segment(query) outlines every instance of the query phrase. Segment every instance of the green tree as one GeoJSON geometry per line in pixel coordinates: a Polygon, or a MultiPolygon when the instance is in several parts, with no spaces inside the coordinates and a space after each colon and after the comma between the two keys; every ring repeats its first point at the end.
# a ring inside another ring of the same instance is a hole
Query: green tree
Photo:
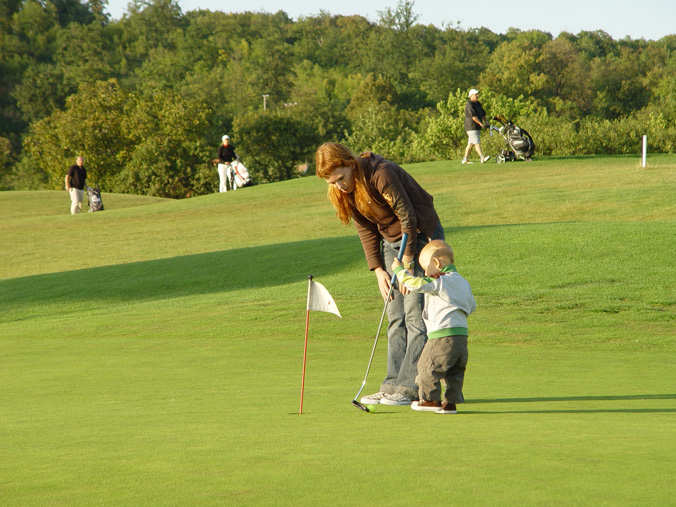
{"type": "Polygon", "coordinates": [[[198,100],[187,99],[170,90],[156,90],[152,95],[132,96],[126,108],[127,113],[121,123],[121,129],[128,135],[127,152],[123,154],[124,166],[115,180],[116,187],[125,192],[177,198],[187,197],[194,194],[198,175],[207,163],[210,157],[211,148],[204,136],[208,125],[209,106],[198,100]]]}
{"type": "Polygon", "coordinates": [[[35,170],[41,170],[48,174],[50,187],[56,189],[62,188],[65,171],[73,162],[77,155],[84,155],[88,171],[88,180],[106,190],[113,189],[115,178],[125,164],[127,155],[131,149],[123,121],[126,115],[125,106],[128,101],[128,96],[119,86],[116,80],[112,80],[83,85],[77,93],[69,97],[63,111],[57,110],[50,115],[32,124],[29,133],[24,142],[27,160],[37,166],[35,170]]]}
{"type": "Polygon", "coordinates": [[[346,111],[348,117],[351,121],[355,121],[364,111],[371,109],[373,105],[384,104],[393,105],[397,103],[399,99],[396,89],[386,76],[378,75],[371,73],[361,80],[358,87],[353,93],[349,104],[346,111]]]}
{"type": "Polygon", "coordinates": [[[354,90],[358,85],[359,76],[347,76],[338,69],[325,69],[308,61],[304,61],[294,68],[293,86],[289,98],[288,108],[296,116],[304,118],[312,124],[320,139],[326,140],[339,138],[349,125],[345,110],[354,90]]]}
{"type": "Polygon", "coordinates": [[[65,87],[72,89],[74,94],[80,84],[106,80],[114,76],[114,70],[118,63],[115,53],[111,50],[113,42],[109,29],[99,23],[93,22],[87,25],[72,23],[58,31],[55,43],[54,62],[64,76],[65,87]]]}
{"type": "Polygon", "coordinates": [[[0,136],[0,190],[7,190],[10,184],[9,177],[9,168],[12,155],[12,148],[10,140],[0,136]]]}
{"type": "Polygon", "coordinates": [[[564,37],[559,37],[545,43],[542,47],[541,53],[538,59],[540,78],[540,87],[537,91],[537,96],[543,99],[552,111],[563,110],[565,103],[575,105],[569,112],[570,116],[578,117],[589,112],[591,108],[592,96],[583,76],[588,75],[587,66],[583,58],[578,52],[573,43],[564,37]]]}
{"type": "Polygon", "coordinates": [[[451,28],[446,28],[435,47],[434,54],[419,60],[415,63],[411,74],[412,78],[420,84],[420,88],[427,94],[428,99],[435,104],[447,98],[449,93],[457,89],[468,89],[478,83],[481,75],[489,60],[490,54],[490,48],[485,43],[489,36],[484,32],[480,37],[474,32],[467,32],[451,28]]]}
{"type": "Polygon", "coordinates": [[[389,158],[403,162],[410,161],[412,156],[409,146],[413,133],[418,129],[421,113],[404,109],[400,109],[397,105],[401,100],[395,88],[386,77],[370,74],[361,81],[359,87],[354,93],[347,109],[347,114],[351,124],[351,130],[345,134],[346,142],[356,151],[368,150],[377,152],[389,158]]]}
{"type": "Polygon", "coordinates": [[[379,12],[379,22],[378,26],[369,31],[365,46],[365,51],[361,52],[363,69],[367,72],[384,76],[400,90],[411,87],[409,73],[416,61],[424,56],[424,47],[412,29],[418,16],[414,11],[414,2],[407,0],[399,0],[396,8],[379,12]]]}
{"type": "Polygon", "coordinates": [[[500,44],[492,54],[489,62],[479,82],[482,88],[491,88],[511,97],[517,97],[521,95],[532,95],[542,86],[538,70],[538,59],[540,55],[540,50],[529,42],[518,39],[511,41],[507,41],[500,44]]]}
{"type": "Polygon", "coordinates": [[[116,26],[116,43],[123,54],[129,73],[142,64],[152,50],[160,47],[174,50],[176,46],[175,35],[186,26],[186,21],[176,0],[134,0],[129,5],[129,11],[116,26]]]}
{"type": "Polygon", "coordinates": [[[13,91],[12,95],[23,118],[28,124],[49,115],[56,110],[63,108],[67,97],[77,90],[69,87],[64,83],[64,76],[61,70],[56,65],[42,63],[31,66],[24,72],[22,80],[13,91]]]}
{"type": "Polygon", "coordinates": [[[603,58],[609,55],[617,54],[618,48],[616,43],[609,34],[601,30],[595,31],[583,31],[573,37],[577,48],[590,60],[594,58],[603,58]]]}
{"type": "Polygon", "coordinates": [[[591,63],[590,81],[595,93],[593,100],[593,112],[598,116],[605,118],[617,118],[628,114],[632,111],[640,109],[647,105],[650,93],[644,86],[641,79],[640,59],[637,53],[627,48],[621,48],[619,56],[611,55],[605,58],[594,58],[591,63]]]}
{"type": "Polygon", "coordinates": [[[34,62],[50,62],[54,51],[54,46],[58,24],[58,12],[52,3],[43,4],[36,0],[26,0],[19,11],[12,16],[12,34],[13,46],[10,50],[22,56],[26,64],[34,62]]]}
{"type": "Polygon", "coordinates": [[[660,110],[664,115],[672,124],[676,124],[676,65],[672,65],[673,72],[665,73],[658,83],[653,93],[655,98],[654,107],[660,110]]]}
{"type": "MultiPolygon", "coordinates": [[[[59,28],[56,9],[52,3],[42,4],[36,0],[27,0],[16,8],[9,4],[5,7],[5,13],[11,13],[10,17],[4,19],[2,31],[0,33],[0,115],[0,134],[14,140],[14,144],[18,145],[18,137],[26,127],[26,119],[32,118],[32,114],[26,115],[19,110],[15,93],[18,87],[23,86],[24,73],[29,69],[33,69],[37,66],[43,67],[51,63],[56,35],[59,28]]],[[[49,81],[53,76],[46,76],[49,81]]],[[[34,71],[28,81],[35,75],[34,71]]],[[[25,95],[31,94],[29,89],[25,95]]]]}
{"type": "Polygon", "coordinates": [[[309,161],[319,141],[319,137],[313,126],[302,118],[283,111],[279,112],[267,112],[248,113],[235,118],[234,129],[235,137],[238,141],[236,150],[252,173],[252,178],[257,182],[265,182],[278,181],[291,178],[297,175],[295,168],[299,165],[309,161]]]}
{"type": "Polygon", "coordinates": [[[333,68],[356,69],[358,65],[358,56],[364,44],[371,25],[366,19],[358,16],[345,17],[341,16],[333,16],[326,12],[320,12],[319,16],[307,17],[302,17],[290,27],[290,34],[293,43],[292,50],[297,61],[309,61],[326,69],[333,68]]]}
{"type": "Polygon", "coordinates": [[[136,90],[142,94],[149,90],[151,94],[158,89],[175,89],[181,86],[185,78],[191,72],[191,65],[183,57],[184,55],[174,50],[159,47],[150,51],[147,58],[140,67],[138,67],[134,73],[137,80],[136,90]]]}
{"type": "Polygon", "coordinates": [[[101,5],[97,2],[91,4],[87,3],[83,3],[79,0],[47,0],[46,3],[50,3],[54,5],[58,17],[59,25],[64,26],[73,23],[84,25],[91,23],[95,18],[94,12],[92,12],[91,8],[97,8],[101,5]]]}

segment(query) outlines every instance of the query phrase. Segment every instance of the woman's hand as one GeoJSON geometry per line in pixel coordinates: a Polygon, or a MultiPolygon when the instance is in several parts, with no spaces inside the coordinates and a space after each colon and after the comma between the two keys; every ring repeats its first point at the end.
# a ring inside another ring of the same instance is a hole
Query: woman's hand
{"type": "MultiPolygon", "coordinates": [[[[379,267],[374,270],[377,278],[379,289],[381,293],[383,300],[387,300],[386,299],[389,293],[390,287],[390,277],[386,270],[379,267]]],[[[390,300],[394,299],[391,295],[390,300]]]]}

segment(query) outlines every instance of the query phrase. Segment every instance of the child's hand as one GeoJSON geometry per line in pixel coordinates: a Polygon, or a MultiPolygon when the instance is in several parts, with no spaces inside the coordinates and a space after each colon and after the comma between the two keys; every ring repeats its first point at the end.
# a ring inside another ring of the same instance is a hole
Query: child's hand
{"type": "Polygon", "coordinates": [[[391,266],[392,271],[401,266],[402,266],[402,263],[398,260],[400,259],[395,258],[392,263],[391,266]]]}

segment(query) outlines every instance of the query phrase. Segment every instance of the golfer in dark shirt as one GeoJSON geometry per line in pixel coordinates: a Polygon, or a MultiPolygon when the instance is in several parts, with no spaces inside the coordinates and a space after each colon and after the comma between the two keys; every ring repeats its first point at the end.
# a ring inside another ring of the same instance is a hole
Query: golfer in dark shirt
{"type": "Polygon", "coordinates": [[[468,136],[468,142],[462,162],[464,164],[468,164],[468,157],[473,146],[480,158],[481,163],[485,162],[491,157],[483,155],[480,144],[480,129],[485,128],[489,128],[485,118],[486,114],[481,104],[478,100],[479,91],[472,88],[469,92],[469,99],[466,104],[465,109],[465,121],[464,126],[468,136]]]}
{"type": "Polygon", "coordinates": [[[84,197],[84,191],[87,174],[86,170],[83,165],[83,156],[78,156],[76,160],[76,164],[71,166],[65,179],[65,185],[66,189],[69,193],[71,200],[71,206],[70,210],[73,215],[80,212],[82,208],[82,204],[84,197]]]}
{"type": "Polygon", "coordinates": [[[228,184],[232,190],[233,186],[233,174],[232,163],[237,157],[233,147],[230,143],[230,138],[227,134],[222,137],[222,144],[219,148],[218,166],[217,166],[219,177],[219,192],[227,192],[228,184]]]}

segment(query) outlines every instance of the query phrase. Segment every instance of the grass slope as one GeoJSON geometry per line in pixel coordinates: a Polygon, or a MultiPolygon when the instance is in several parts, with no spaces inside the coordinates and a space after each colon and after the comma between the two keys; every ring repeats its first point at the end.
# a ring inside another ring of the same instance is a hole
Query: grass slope
{"type": "MultiPolygon", "coordinates": [[[[471,319],[470,367],[466,379],[466,403],[457,417],[414,413],[406,408],[383,408],[373,415],[360,413],[348,403],[360,383],[382,305],[352,227],[341,227],[325,198],[325,184],[314,177],[180,201],[104,195],[105,212],[71,217],[62,192],[1,193],[0,310],[0,439],[0,497],[6,505],[82,504],[372,505],[461,504],[671,504],[671,482],[676,465],[674,282],[676,156],[655,156],[646,170],[629,157],[554,159],[519,164],[462,166],[447,161],[408,166],[409,171],[432,193],[462,273],[471,281],[480,308],[471,319]],[[345,318],[313,313],[304,416],[297,415],[307,274],[327,285],[345,318]]],[[[384,372],[386,342],[382,339],[367,390],[376,390],[384,372]]]]}

